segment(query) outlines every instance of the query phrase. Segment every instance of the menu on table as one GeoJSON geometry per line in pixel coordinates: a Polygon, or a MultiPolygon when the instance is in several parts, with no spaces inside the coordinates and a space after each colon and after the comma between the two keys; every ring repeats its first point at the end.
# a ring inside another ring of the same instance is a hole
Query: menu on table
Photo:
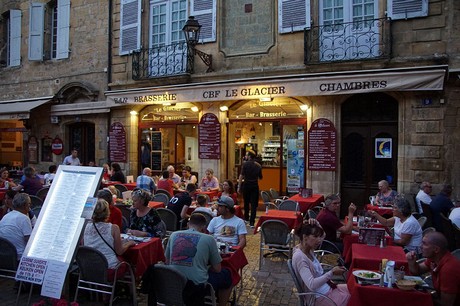
{"type": "Polygon", "coordinates": [[[364,244],[371,245],[375,246],[380,244],[380,241],[385,238],[385,230],[382,228],[361,228],[360,227],[359,232],[358,242],[364,244]]]}

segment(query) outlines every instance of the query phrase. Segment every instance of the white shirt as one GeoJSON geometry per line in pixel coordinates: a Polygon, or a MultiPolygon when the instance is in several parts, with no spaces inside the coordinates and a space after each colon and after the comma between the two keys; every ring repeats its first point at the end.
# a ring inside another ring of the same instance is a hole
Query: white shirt
{"type": "Polygon", "coordinates": [[[4,216],[0,222],[0,237],[4,238],[11,242],[16,248],[18,257],[16,259],[20,260],[26,246],[26,241],[25,237],[30,236],[32,231],[32,227],[31,222],[29,216],[15,210],[13,210],[4,216]]]}
{"type": "Polygon", "coordinates": [[[399,217],[394,217],[395,222],[394,227],[394,239],[401,239],[401,234],[408,234],[412,235],[411,239],[405,247],[407,249],[410,251],[417,251],[417,248],[422,245],[422,230],[418,222],[413,215],[410,216],[402,223],[399,217]]]}
{"type": "Polygon", "coordinates": [[[452,210],[449,215],[449,218],[452,222],[454,224],[458,227],[460,228],[460,207],[457,207],[452,210]]]}
{"type": "Polygon", "coordinates": [[[422,206],[421,207],[421,202],[425,203],[426,204],[430,204],[432,200],[432,198],[426,193],[422,190],[419,190],[418,194],[416,196],[416,202],[418,207],[419,213],[423,213],[422,206]]]}

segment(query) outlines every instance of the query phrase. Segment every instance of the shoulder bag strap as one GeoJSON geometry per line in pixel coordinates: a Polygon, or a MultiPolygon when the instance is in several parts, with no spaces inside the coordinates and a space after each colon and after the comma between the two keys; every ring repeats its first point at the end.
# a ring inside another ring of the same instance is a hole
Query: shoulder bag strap
{"type": "Polygon", "coordinates": [[[104,238],[99,231],[94,221],[93,224],[93,225],[96,230],[96,231],[99,235],[105,244],[111,248],[109,249],[112,249],[116,256],[119,256],[115,250],[104,238]]]}

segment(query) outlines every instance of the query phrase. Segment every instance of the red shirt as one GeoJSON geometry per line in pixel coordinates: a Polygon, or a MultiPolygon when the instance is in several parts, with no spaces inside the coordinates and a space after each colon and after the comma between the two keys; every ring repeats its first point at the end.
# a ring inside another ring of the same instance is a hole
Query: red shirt
{"type": "Polygon", "coordinates": [[[460,305],[460,261],[456,258],[448,251],[441,259],[438,265],[435,268],[435,264],[429,259],[425,260],[425,265],[431,269],[432,278],[434,287],[437,292],[444,292],[450,294],[457,294],[456,299],[454,305],[460,305]]]}
{"type": "Polygon", "coordinates": [[[121,210],[113,205],[109,205],[110,214],[109,218],[107,222],[118,225],[120,229],[121,232],[122,230],[122,214],[121,210]]]}
{"type": "Polygon", "coordinates": [[[169,192],[172,198],[174,196],[173,189],[173,184],[174,184],[172,180],[170,179],[161,179],[158,181],[157,188],[158,189],[163,189],[169,192]]]}
{"type": "Polygon", "coordinates": [[[326,235],[325,239],[331,241],[337,241],[337,231],[340,227],[344,226],[343,225],[335,213],[326,208],[321,210],[317,217],[317,220],[320,224],[326,234],[326,235]]]}
{"type": "MultiPolygon", "coordinates": [[[[230,196],[233,200],[235,205],[238,205],[238,196],[236,192],[230,195],[230,196]]],[[[222,195],[222,192],[219,192],[217,196],[218,196],[219,199],[222,195]]]]}

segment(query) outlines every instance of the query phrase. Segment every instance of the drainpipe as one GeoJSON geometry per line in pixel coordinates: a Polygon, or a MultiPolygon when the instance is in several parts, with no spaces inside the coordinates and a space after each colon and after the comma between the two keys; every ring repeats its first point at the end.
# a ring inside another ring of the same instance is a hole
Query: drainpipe
{"type": "Polygon", "coordinates": [[[107,66],[108,64],[107,71],[107,90],[111,90],[111,88],[109,85],[112,81],[112,77],[111,73],[112,69],[112,41],[113,37],[112,32],[112,25],[113,5],[113,1],[109,0],[108,15],[108,39],[107,66]]]}

